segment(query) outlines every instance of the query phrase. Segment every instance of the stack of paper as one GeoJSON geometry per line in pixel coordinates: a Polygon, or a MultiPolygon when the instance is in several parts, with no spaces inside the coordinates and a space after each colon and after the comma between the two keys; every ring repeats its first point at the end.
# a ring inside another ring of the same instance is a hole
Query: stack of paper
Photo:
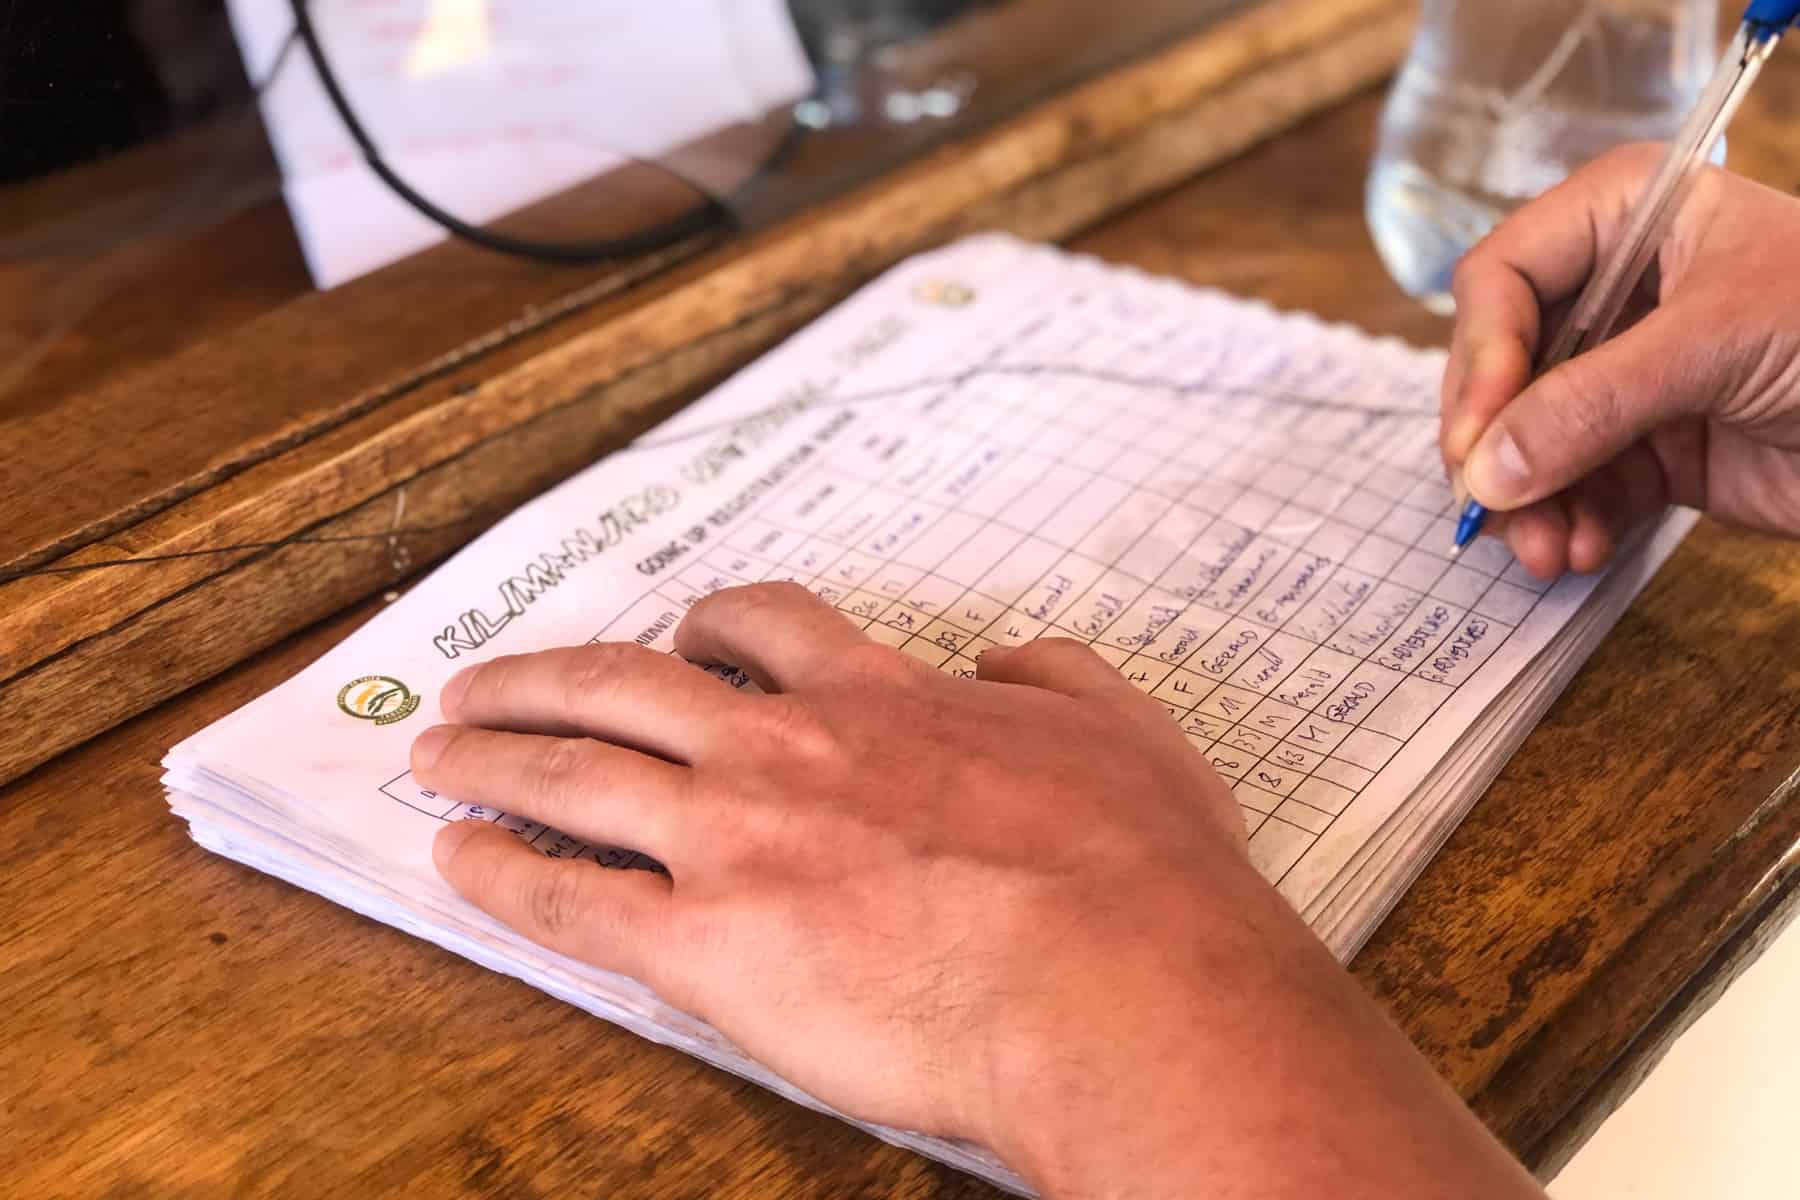
{"type": "MultiPolygon", "coordinates": [[[[445,820],[495,820],[548,853],[624,866],[633,856],[419,788],[406,773],[411,738],[438,719],[436,692],[454,670],[488,656],[606,638],[667,649],[683,611],[704,593],[743,582],[789,578],[810,587],[879,639],[965,678],[983,649],[1048,634],[1081,638],[1167,707],[1201,753],[1234,785],[1257,864],[1343,958],[1360,945],[1689,524],[1687,515],[1662,521],[1604,577],[1536,582],[1490,540],[1451,560],[1452,503],[1435,450],[1441,355],[1000,237],[985,236],[907,262],[661,428],[513,514],[299,676],[175,748],[166,759],[169,800],[201,843],[811,1104],[715,1034],[630,981],[539,950],[465,905],[434,875],[429,844],[445,820]]],[[[880,1129],[876,1133],[1017,1188],[1019,1182],[977,1149],[880,1129]]]]}

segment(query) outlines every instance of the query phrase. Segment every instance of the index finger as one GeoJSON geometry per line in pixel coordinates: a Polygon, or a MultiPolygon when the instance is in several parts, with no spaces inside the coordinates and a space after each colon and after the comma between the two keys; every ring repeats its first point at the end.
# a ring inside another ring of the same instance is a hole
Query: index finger
{"type": "Polygon", "coordinates": [[[447,682],[440,698],[446,719],[456,723],[524,733],[593,738],[634,747],[674,761],[693,762],[729,739],[745,697],[693,667],[665,654],[630,643],[599,643],[499,657],[464,669],[447,682]]]}
{"type": "Polygon", "coordinates": [[[1459,467],[1494,416],[1528,384],[1543,331],[1543,312],[1573,297],[1589,277],[1601,252],[1619,236],[1631,204],[1658,157],[1655,146],[1632,146],[1606,155],[1518,210],[1465,256],[1452,280],[1457,316],[1442,404],[1440,444],[1446,463],[1459,467]]]}

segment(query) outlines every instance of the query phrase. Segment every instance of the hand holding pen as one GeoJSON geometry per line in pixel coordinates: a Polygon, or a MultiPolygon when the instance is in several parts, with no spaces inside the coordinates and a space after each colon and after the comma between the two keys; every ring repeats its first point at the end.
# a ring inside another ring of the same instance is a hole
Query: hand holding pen
{"type": "Polygon", "coordinates": [[[1744,358],[1791,355],[1793,309],[1746,308],[1751,289],[1788,290],[1795,271],[1774,265],[1800,255],[1800,227],[1790,199],[1704,167],[1722,131],[1800,0],[1754,4],[1719,70],[1659,168],[1641,147],[1608,156],[1520,211],[1466,258],[1457,276],[1458,323],[1444,389],[1443,451],[1463,497],[1472,495],[1455,535],[1458,551],[1477,534],[1489,508],[1507,511],[1506,539],[1528,568],[1545,575],[1602,567],[1629,523],[1669,502],[1698,505],[1756,527],[1800,531],[1792,478],[1764,456],[1739,464],[1741,438],[1756,446],[1770,406],[1761,401],[1767,388],[1793,402],[1796,380],[1750,369],[1744,358]],[[1657,306],[1617,341],[1601,346],[1633,300],[1657,306]],[[1539,308],[1567,313],[1545,346],[1539,308]],[[1730,479],[1713,478],[1713,468],[1734,463],[1749,472],[1730,479]]]}

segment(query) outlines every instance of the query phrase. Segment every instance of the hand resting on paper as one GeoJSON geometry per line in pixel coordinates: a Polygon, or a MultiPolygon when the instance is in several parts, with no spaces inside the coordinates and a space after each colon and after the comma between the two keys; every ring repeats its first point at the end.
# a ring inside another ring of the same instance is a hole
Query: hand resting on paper
{"type": "Polygon", "coordinates": [[[656,856],[670,876],[544,858],[506,831],[478,821],[447,826],[435,845],[440,871],[473,902],[545,946],[640,979],[824,1102],[862,1119],[985,1143],[1047,1195],[1343,1196],[1541,1194],[1251,866],[1231,793],[1157,705],[1081,644],[1055,639],[983,655],[977,681],[953,679],[870,639],[801,587],[769,583],[717,593],[692,608],[676,635],[684,658],[740,665],[768,694],[741,691],[673,657],[623,643],[496,659],[458,674],[441,697],[448,720],[415,742],[412,769],[423,785],[656,856]]]}
{"type": "Polygon", "coordinates": [[[1729,522],[1776,533],[1800,536],[1800,200],[1711,168],[1699,178],[1627,318],[1640,318],[1609,341],[1528,383],[1533,355],[1554,331],[1600,257],[1620,237],[1633,201],[1660,157],[1659,147],[1638,146],[1613,152],[1515,213],[1463,259],[1454,282],[1458,316],[1443,391],[1441,447],[1447,467],[1461,466],[1472,496],[1506,518],[1490,523],[1526,567],[1541,576],[1600,569],[1631,525],[1673,503],[1699,508],[1729,522]]]}

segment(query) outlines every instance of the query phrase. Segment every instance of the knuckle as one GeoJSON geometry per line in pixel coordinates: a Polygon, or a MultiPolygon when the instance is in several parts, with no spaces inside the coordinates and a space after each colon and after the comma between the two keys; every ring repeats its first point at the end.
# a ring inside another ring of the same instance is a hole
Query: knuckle
{"type": "Polygon", "coordinates": [[[710,632],[732,629],[754,629],[792,616],[797,607],[819,605],[822,601],[801,585],[788,581],[770,581],[724,588],[704,596],[689,609],[676,631],[678,647],[696,637],[704,638],[710,632]]]}
{"type": "Polygon", "coordinates": [[[507,697],[516,682],[524,655],[501,655],[480,664],[474,668],[469,680],[469,693],[472,698],[477,692],[494,701],[500,701],[507,697]]]}
{"type": "Polygon", "coordinates": [[[703,623],[711,617],[720,607],[732,604],[736,598],[736,593],[741,592],[743,588],[726,588],[703,595],[690,606],[680,623],[685,626],[703,623]]]}
{"type": "Polygon", "coordinates": [[[802,602],[800,598],[814,599],[805,589],[791,582],[755,584],[724,590],[715,594],[721,607],[728,604],[735,609],[740,620],[759,623],[775,612],[796,603],[802,602]]]}
{"type": "Polygon", "coordinates": [[[795,603],[816,604],[820,603],[818,597],[807,588],[795,581],[784,580],[766,582],[749,585],[744,589],[754,599],[769,603],[795,603]]]}
{"type": "Polygon", "coordinates": [[[1580,173],[1596,178],[1639,180],[1655,169],[1664,153],[1664,147],[1652,142],[1636,142],[1613,147],[1580,173]]]}
{"type": "Polygon", "coordinates": [[[834,755],[838,747],[838,739],[819,711],[810,703],[794,695],[764,697],[750,710],[757,715],[757,737],[766,749],[782,755],[813,761],[824,760],[834,755]]]}
{"type": "Polygon", "coordinates": [[[837,658],[838,666],[848,674],[857,678],[894,682],[911,677],[911,665],[917,661],[898,650],[871,639],[848,647],[837,658]]]}
{"type": "Polygon", "coordinates": [[[1451,283],[1452,296],[1458,301],[1459,312],[1463,307],[1470,291],[1487,274],[1490,259],[1494,256],[1493,235],[1491,231],[1466,252],[1453,269],[1451,283]]]}
{"type": "Polygon", "coordinates": [[[1587,362],[1572,360],[1561,370],[1552,372],[1544,380],[1550,394],[1545,397],[1544,411],[1556,414],[1560,437],[1585,445],[1606,441],[1623,425],[1625,417],[1620,401],[1620,393],[1603,374],[1587,362]]]}
{"type": "Polygon", "coordinates": [[[703,597],[689,613],[711,613],[726,607],[736,610],[740,618],[805,603],[819,603],[818,599],[803,586],[792,581],[769,581],[724,588],[703,597]]]}
{"type": "Polygon", "coordinates": [[[569,668],[564,689],[564,700],[567,707],[574,710],[603,706],[617,695],[621,678],[643,662],[643,655],[655,653],[633,643],[619,642],[615,643],[597,643],[584,649],[569,668]]]}
{"type": "Polygon", "coordinates": [[[583,921],[585,890],[581,863],[553,863],[551,869],[537,873],[529,888],[526,909],[536,930],[554,937],[566,935],[579,928],[583,921]]]}
{"type": "Polygon", "coordinates": [[[530,786],[533,797],[547,803],[554,803],[566,796],[585,773],[589,760],[586,747],[580,740],[559,738],[552,740],[542,747],[535,756],[530,786]]]}

